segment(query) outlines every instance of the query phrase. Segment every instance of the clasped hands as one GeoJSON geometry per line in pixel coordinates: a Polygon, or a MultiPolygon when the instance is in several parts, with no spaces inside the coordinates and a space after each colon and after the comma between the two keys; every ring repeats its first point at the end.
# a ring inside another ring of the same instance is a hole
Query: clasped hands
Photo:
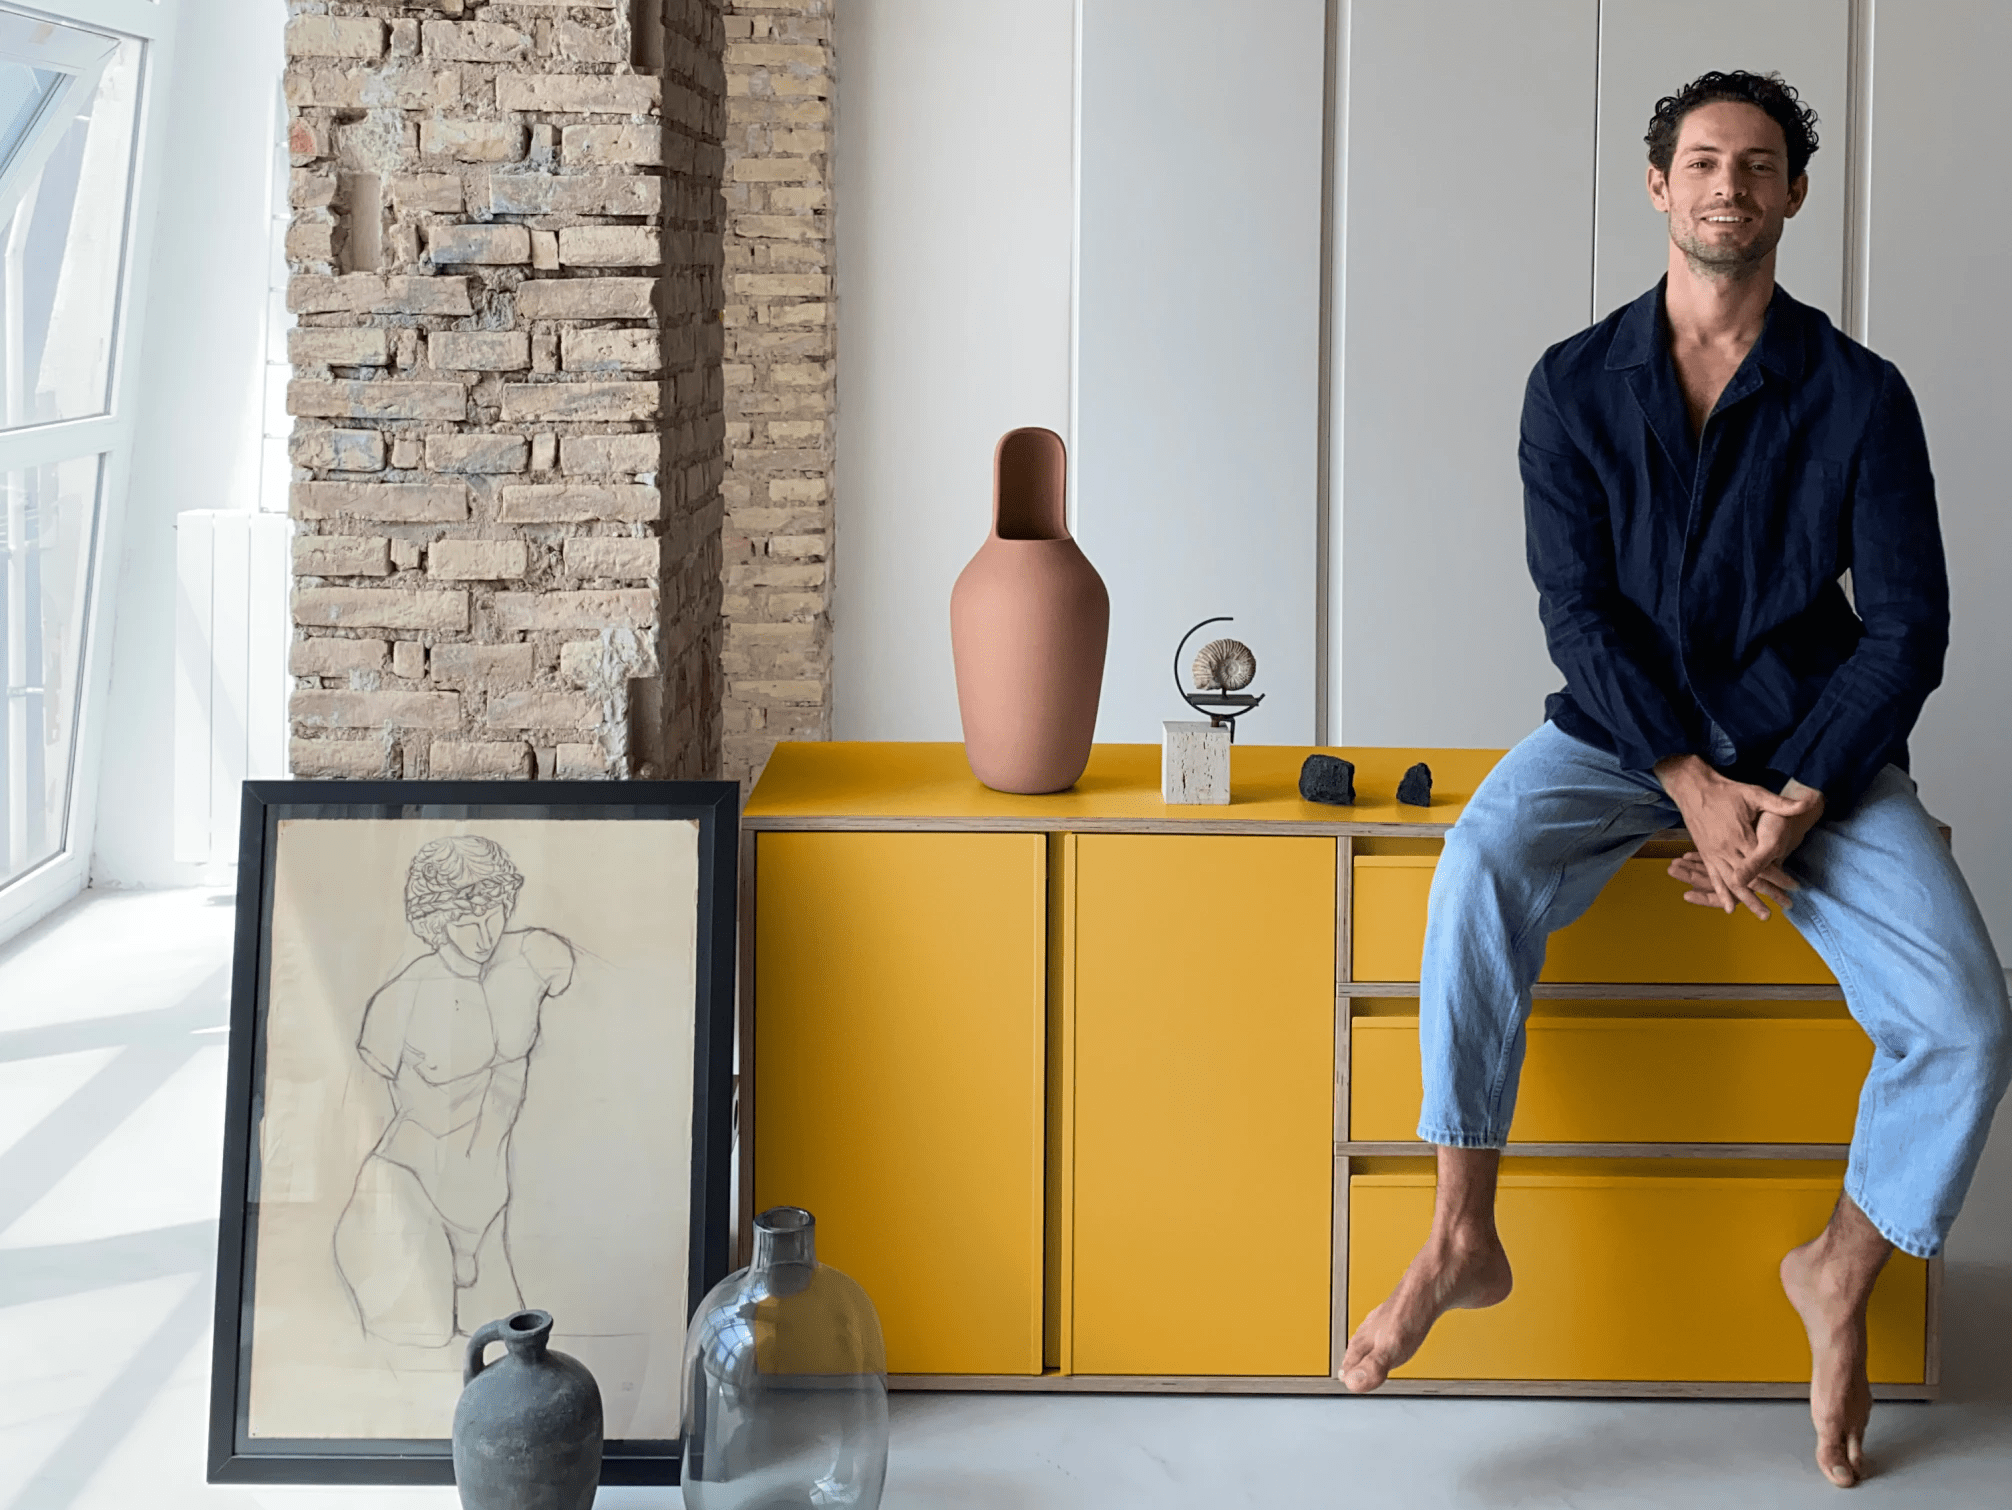
{"type": "Polygon", "coordinates": [[[1687,885],[1684,901],[1729,912],[1742,905],[1762,920],[1770,917],[1767,900],[1788,909],[1797,884],[1781,866],[1823,814],[1823,793],[1791,779],[1778,796],[1763,787],[1726,778],[1697,755],[1670,756],[1654,767],[1664,789],[1679,809],[1696,849],[1671,861],[1668,874],[1687,885]]]}

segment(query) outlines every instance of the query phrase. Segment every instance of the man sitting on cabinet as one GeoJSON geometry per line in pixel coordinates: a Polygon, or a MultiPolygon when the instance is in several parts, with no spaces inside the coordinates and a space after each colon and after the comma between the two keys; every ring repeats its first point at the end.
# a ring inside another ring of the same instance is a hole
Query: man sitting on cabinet
{"type": "Polygon", "coordinates": [[[1668,273],[1655,289],[1544,354],[1529,379],[1520,433],[1529,562],[1552,657],[1566,678],[1543,723],[1492,771],[1449,834],[1433,884],[1421,978],[1422,1138],[1439,1147],[1432,1233],[1391,1296],[1355,1330],[1340,1371],[1349,1390],[1372,1391],[1415,1352],[1444,1311],[1500,1304],[1512,1290],[1511,1264],[1494,1227],[1495,1173],[1513,1116],[1528,1010],[1549,934],[1575,920],[1649,835],[1681,822],[1697,848],[1669,866],[1689,903],[1766,915],[1781,906],[1836,975],[1873,1046],[1841,1197],[1825,1230],[1781,1260],[1781,1283],[1810,1336],[1817,1465],[1837,1486],[1857,1483],[1871,1402],[1864,1341],[1867,1299],[1890,1252],[1937,1255],[1962,1201],[2012,1067],[2006,982],[1975,902],[1907,773],[1906,738],[1941,675],[1948,628],[1947,584],[1923,428],[1901,374],[1775,285],[1776,244],[1806,197],[1816,118],[1778,78],[1710,72],[1657,104],[1648,134],[1647,192],[1670,226],[1668,273]]]}

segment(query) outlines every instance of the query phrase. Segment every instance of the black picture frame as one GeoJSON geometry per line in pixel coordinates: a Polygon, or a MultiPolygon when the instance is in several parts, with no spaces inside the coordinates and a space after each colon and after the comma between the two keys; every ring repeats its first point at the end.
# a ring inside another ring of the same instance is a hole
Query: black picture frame
{"type": "MultiPolygon", "coordinates": [[[[221,1199],[207,1479],[212,1483],[254,1483],[428,1485],[454,1482],[449,1439],[252,1438],[248,1430],[257,1211],[255,1183],[268,994],[277,825],[284,819],[578,820],[695,821],[698,826],[698,884],[687,1319],[729,1269],[732,1247],[733,1042],[739,787],[730,781],[379,781],[249,781],[243,786],[221,1199]]],[[[604,1449],[601,1483],[617,1485],[665,1485],[678,1483],[679,1442],[654,1440],[609,1441],[604,1449]]]]}

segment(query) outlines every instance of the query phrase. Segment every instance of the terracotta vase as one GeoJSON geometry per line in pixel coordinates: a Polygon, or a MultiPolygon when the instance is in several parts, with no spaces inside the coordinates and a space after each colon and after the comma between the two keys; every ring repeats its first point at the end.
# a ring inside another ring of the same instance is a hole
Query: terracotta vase
{"type": "Polygon", "coordinates": [[[990,535],[955,583],[951,600],[952,648],[967,759],[975,776],[989,788],[1021,794],[1051,793],[1072,787],[1087,765],[1094,732],[1108,635],[1109,601],[1104,583],[1067,530],[1065,515],[1065,449],[1060,436],[1044,428],[1021,428],[1002,436],[995,453],[994,519],[990,535]]]}

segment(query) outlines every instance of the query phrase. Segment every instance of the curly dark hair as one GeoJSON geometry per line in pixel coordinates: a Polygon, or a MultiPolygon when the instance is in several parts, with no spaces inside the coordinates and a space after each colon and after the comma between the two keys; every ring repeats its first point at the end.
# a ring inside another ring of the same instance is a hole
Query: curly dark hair
{"type": "Polygon", "coordinates": [[[1727,72],[1712,70],[1657,101],[1645,139],[1649,161],[1666,175],[1670,170],[1682,120],[1699,106],[1724,101],[1748,103],[1762,110],[1781,127],[1785,139],[1790,182],[1804,174],[1810,157],[1818,150],[1817,114],[1801,102],[1798,91],[1775,73],[1761,75],[1742,70],[1727,72]]]}

